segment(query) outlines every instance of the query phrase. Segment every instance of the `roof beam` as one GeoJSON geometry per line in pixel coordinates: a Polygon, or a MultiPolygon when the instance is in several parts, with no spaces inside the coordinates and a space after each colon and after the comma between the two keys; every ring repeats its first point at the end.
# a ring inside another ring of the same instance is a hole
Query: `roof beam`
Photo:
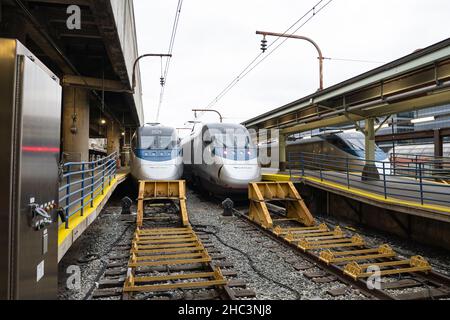
{"type": "Polygon", "coordinates": [[[353,114],[331,117],[325,119],[297,125],[288,128],[282,129],[282,134],[291,134],[318,129],[323,127],[345,125],[350,123],[364,120],[368,118],[373,118],[391,115],[392,114],[396,114],[407,111],[412,111],[437,106],[443,105],[450,102],[450,90],[440,92],[419,97],[414,99],[410,99],[390,104],[385,104],[370,110],[366,110],[363,116],[353,114]]]}
{"type": "MultiPolygon", "coordinates": [[[[409,140],[426,139],[430,139],[434,138],[435,134],[435,130],[423,130],[424,131],[401,132],[403,133],[389,134],[376,136],[376,143],[384,142],[401,141],[409,140]]],[[[440,137],[450,137],[450,127],[445,129],[441,129],[437,130],[439,133],[440,137]]]]}
{"type": "MultiPolygon", "coordinates": [[[[367,116],[367,111],[372,111],[373,107],[378,108],[377,102],[396,97],[404,101],[406,95],[425,88],[433,90],[450,79],[450,38],[441,42],[392,62],[383,66],[301,99],[242,123],[248,127],[257,127],[262,128],[277,122],[291,114],[300,114],[316,105],[326,105],[332,112],[305,112],[312,117],[311,121],[318,121],[327,117],[334,119],[347,113],[353,116],[367,116]],[[356,106],[368,106],[358,111],[356,106]]],[[[416,105],[410,104],[410,110],[419,109],[416,105]]],[[[293,122],[292,126],[299,127],[299,122],[293,122]]],[[[388,101],[391,104],[399,101],[388,101]]],[[[413,100],[416,96],[407,98],[413,100]]]]}
{"type": "Polygon", "coordinates": [[[93,90],[122,93],[123,92],[129,92],[125,85],[120,81],[105,79],[94,78],[88,77],[83,77],[71,75],[66,75],[63,77],[62,86],[69,86],[83,88],[93,90]]]}

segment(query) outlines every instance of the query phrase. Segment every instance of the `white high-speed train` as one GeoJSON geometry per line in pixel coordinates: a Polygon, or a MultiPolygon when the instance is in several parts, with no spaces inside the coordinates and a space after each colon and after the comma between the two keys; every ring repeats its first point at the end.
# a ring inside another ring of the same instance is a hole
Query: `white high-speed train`
{"type": "MultiPolygon", "coordinates": [[[[336,132],[325,133],[306,139],[302,139],[288,142],[287,147],[288,159],[290,154],[294,159],[303,153],[306,158],[314,159],[315,154],[324,155],[322,166],[322,167],[330,170],[343,171],[347,170],[347,161],[344,159],[348,159],[349,170],[362,171],[366,163],[365,158],[365,136],[360,132],[348,132],[338,131],[336,132]]],[[[390,161],[388,155],[375,144],[375,161],[373,164],[377,167],[380,174],[383,174],[383,170],[390,175],[390,161]]],[[[315,167],[316,163],[308,163],[311,167],[315,167]]],[[[319,157],[313,161],[321,161],[319,157]]]]}
{"type": "Polygon", "coordinates": [[[200,128],[182,141],[184,165],[185,176],[186,180],[191,181],[198,185],[203,189],[218,195],[232,195],[248,193],[248,184],[251,182],[257,182],[261,180],[261,167],[258,160],[257,148],[253,143],[248,131],[244,126],[233,124],[224,124],[213,123],[199,125],[200,128]]]}
{"type": "Polygon", "coordinates": [[[132,140],[131,167],[131,174],[134,179],[138,181],[143,180],[151,181],[160,180],[179,180],[182,176],[183,172],[182,151],[177,133],[174,128],[166,127],[159,124],[148,124],[136,130],[132,140]]]}
{"type": "MultiPolygon", "coordinates": [[[[349,164],[349,170],[362,171],[365,165],[365,138],[363,134],[359,132],[334,131],[321,133],[314,136],[307,137],[286,142],[286,159],[291,161],[290,165],[294,168],[298,167],[300,161],[304,161],[308,169],[318,170],[319,168],[338,171],[346,171],[349,164]]],[[[386,173],[390,174],[390,165],[389,156],[377,146],[375,146],[375,165],[378,169],[380,173],[387,169],[386,173]]],[[[259,148],[261,153],[267,154],[271,154],[272,150],[278,150],[278,141],[267,144],[262,144],[259,148]]]]}

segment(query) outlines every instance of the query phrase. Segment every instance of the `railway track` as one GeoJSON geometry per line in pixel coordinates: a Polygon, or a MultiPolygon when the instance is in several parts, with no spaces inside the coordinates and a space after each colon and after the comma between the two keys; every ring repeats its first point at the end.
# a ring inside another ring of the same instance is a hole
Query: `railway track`
{"type": "Polygon", "coordinates": [[[247,288],[245,282],[238,279],[238,275],[231,264],[226,261],[226,257],[212,245],[208,235],[200,231],[196,232],[190,225],[187,213],[184,182],[178,181],[171,182],[142,182],[140,186],[138,205],[138,210],[133,237],[125,240],[129,244],[116,246],[109,257],[109,261],[104,274],[92,296],[93,299],[152,300],[234,300],[255,298],[255,293],[247,288]]]}
{"type": "Polygon", "coordinates": [[[327,293],[333,296],[343,296],[350,288],[356,288],[369,299],[395,300],[414,300],[441,299],[450,297],[450,277],[434,272],[427,260],[420,256],[405,258],[401,257],[387,244],[374,248],[367,245],[365,240],[360,235],[343,230],[339,227],[332,228],[325,223],[317,223],[310,215],[300,196],[291,184],[269,183],[253,184],[253,189],[250,193],[250,210],[235,210],[236,215],[252,227],[248,232],[259,230],[277,242],[294,249],[305,261],[295,263],[294,268],[316,283],[341,283],[340,287],[327,293]],[[273,205],[274,202],[283,205],[283,207],[273,205]]]}

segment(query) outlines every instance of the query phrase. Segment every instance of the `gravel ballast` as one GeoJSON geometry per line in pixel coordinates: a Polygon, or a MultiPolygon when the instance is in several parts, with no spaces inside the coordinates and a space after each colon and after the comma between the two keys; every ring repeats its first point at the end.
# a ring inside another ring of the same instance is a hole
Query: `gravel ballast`
{"type": "MultiPolygon", "coordinates": [[[[213,244],[233,265],[238,274],[238,278],[246,282],[248,289],[256,291],[258,300],[357,300],[368,299],[356,289],[347,288],[345,294],[335,297],[331,296],[327,291],[342,288],[343,284],[339,282],[323,283],[316,283],[304,274],[322,271],[315,267],[299,271],[294,267],[306,263],[294,249],[284,246],[273,240],[268,236],[237,217],[223,217],[220,201],[211,199],[193,191],[188,191],[188,211],[193,228],[208,233],[213,244]]],[[[59,265],[59,298],[63,300],[79,300],[85,298],[98,281],[107,260],[107,255],[114,245],[128,242],[134,231],[134,227],[121,216],[121,209],[117,200],[112,200],[105,208],[98,218],[71,248],[59,265]],[[81,270],[81,286],[77,288],[68,288],[67,283],[70,269],[73,265],[81,270]]],[[[422,255],[430,261],[436,270],[450,275],[450,257],[441,251],[422,246],[391,236],[360,228],[356,232],[362,235],[370,245],[375,247],[387,243],[402,256],[422,255]]],[[[339,225],[343,228],[349,227],[352,231],[354,227],[328,217],[317,217],[331,226],[339,225]]]]}

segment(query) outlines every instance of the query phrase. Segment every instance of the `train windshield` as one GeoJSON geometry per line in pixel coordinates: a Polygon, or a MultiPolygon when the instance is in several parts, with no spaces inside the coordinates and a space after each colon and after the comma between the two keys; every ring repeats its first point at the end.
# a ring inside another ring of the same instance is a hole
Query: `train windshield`
{"type": "Polygon", "coordinates": [[[247,130],[239,128],[216,128],[214,129],[210,129],[210,134],[212,138],[212,143],[214,150],[215,155],[221,157],[234,160],[249,160],[254,158],[257,156],[256,147],[253,143],[251,138],[247,130]]]}
{"type": "Polygon", "coordinates": [[[171,150],[176,148],[177,146],[177,142],[174,138],[173,136],[172,136],[153,135],[155,136],[142,136],[141,139],[141,149],[148,150],[171,150]]]}
{"type": "MultiPolygon", "coordinates": [[[[363,159],[365,158],[365,137],[360,133],[354,134],[342,134],[332,135],[326,138],[327,141],[340,149],[357,157],[363,159]]],[[[383,161],[387,159],[387,154],[383,151],[376,145],[375,148],[375,161],[383,161]]]]}
{"type": "Polygon", "coordinates": [[[216,129],[211,132],[213,138],[213,142],[215,146],[220,148],[235,149],[250,149],[255,148],[251,139],[247,131],[242,129],[226,129],[220,130],[216,129]]]}

